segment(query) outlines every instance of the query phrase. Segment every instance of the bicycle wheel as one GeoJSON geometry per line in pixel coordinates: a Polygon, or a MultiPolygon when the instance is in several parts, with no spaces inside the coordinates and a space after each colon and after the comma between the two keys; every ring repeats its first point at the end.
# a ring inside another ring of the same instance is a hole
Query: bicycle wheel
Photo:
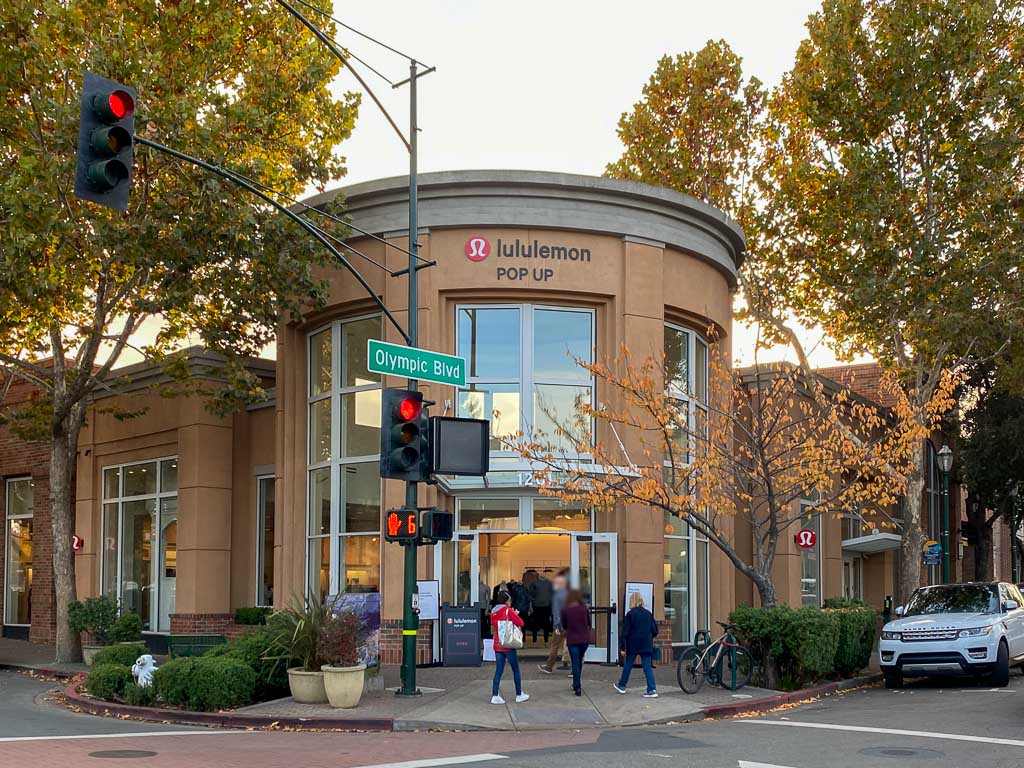
{"type": "Polygon", "coordinates": [[[744,647],[726,648],[717,664],[716,675],[716,681],[721,687],[734,691],[739,689],[749,683],[753,670],[753,660],[751,654],[744,647]]]}
{"type": "Polygon", "coordinates": [[[703,687],[706,675],[702,656],[696,648],[688,648],[682,655],[677,664],[677,680],[682,690],[689,694],[695,694],[703,687]]]}

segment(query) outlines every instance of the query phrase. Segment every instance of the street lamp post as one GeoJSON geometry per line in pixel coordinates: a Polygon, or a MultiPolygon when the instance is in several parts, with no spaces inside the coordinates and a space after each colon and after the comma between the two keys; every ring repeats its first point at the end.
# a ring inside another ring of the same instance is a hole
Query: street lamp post
{"type": "Polygon", "coordinates": [[[939,466],[943,476],[943,492],[942,497],[943,501],[942,520],[942,583],[950,583],[950,554],[949,550],[950,542],[949,481],[953,460],[953,454],[948,445],[943,445],[937,454],[939,466]]]}

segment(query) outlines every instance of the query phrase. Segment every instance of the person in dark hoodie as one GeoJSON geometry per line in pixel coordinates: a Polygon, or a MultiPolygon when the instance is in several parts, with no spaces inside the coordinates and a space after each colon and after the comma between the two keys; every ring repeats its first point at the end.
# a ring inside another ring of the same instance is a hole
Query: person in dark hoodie
{"type": "Polygon", "coordinates": [[[561,613],[561,622],[570,654],[572,675],[572,687],[576,696],[582,696],[581,679],[583,660],[590,641],[590,622],[589,611],[583,600],[580,590],[571,588],[566,599],[566,604],[561,613]]]}
{"type": "Polygon", "coordinates": [[[625,694],[629,679],[636,657],[640,657],[646,683],[645,698],[658,698],[652,663],[654,647],[652,639],[658,635],[658,628],[655,620],[650,611],[646,609],[642,595],[637,591],[630,596],[629,609],[624,619],[620,636],[620,654],[624,654],[623,670],[619,682],[612,685],[618,693],[625,694]]]}

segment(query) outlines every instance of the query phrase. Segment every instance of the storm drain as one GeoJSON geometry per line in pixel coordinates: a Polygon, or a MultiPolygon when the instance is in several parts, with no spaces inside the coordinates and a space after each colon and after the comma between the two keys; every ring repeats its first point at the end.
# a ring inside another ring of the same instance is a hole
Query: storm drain
{"type": "Polygon", "coordinates": [[[899,759],[939,759],[945,757],[944,753],[938,751],[925,749],[918,749],[902,747],[874,747],[860,750],[859,753],[866,756],[881,757],[899,759]]]}
{"type": "Polygon", "coordinates": [[[154,757],[158,752],[145,750],[106,750],[93,752],[88,754],[89,757],[99,758],[122,759],[136,759],[154,757]]]}

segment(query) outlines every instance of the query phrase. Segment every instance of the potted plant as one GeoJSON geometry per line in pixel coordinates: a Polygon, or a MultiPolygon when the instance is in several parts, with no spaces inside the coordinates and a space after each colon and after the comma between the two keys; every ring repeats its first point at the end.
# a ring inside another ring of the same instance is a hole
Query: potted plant
{"type": "Polygon", "coordinates": [[[133,612],[125,612],[114,623],[109,634],[111,642],[115,644],[129,644],[134,645],[143,641],[142,631],[143,627],[141,616],[133,612]]]}
{"type": "Polygon", "coordinates": [[[118,607],[116,602],[108,596],[88,598],[83,602],[75,601],[69,605],[69,623],[72,630],[78,632],[86,632],[91,635],[92,643],[83,644],[83,656],[86,664],[91,665],[95,654],[104,646],[108,645],[111,641],[110,633],[118,617],[118,607]]]}
{"type": "Polygon", "coordinates": [[[329,615],[323,627],[320,639],[320,655],[325,663],[321,668],[324,674],[324,685],[330,705],[336,708],[352,708],[358,705],[364,689],[366,663],[360,663],[359,654],[362,632],[362,625],[360,619],[354,612],[346,611],[338,614],[329,615]]]}
{"type": "Polygon", "coordinates": [[[320,639],[325,622],[330,616],[325,603],[318,595],[312,595],[305,601],[293,595],[291,606],[274,615],[268,623],[272,633],[272,644],[269,658],[275,658],[290,663],[298,662],[297,666],[290,667],[287,671],[291,696],[297,703],[320,704],[328,702],[324,681],[324,674],[321,668],[325,662],[320,655],[320,639]]]}

